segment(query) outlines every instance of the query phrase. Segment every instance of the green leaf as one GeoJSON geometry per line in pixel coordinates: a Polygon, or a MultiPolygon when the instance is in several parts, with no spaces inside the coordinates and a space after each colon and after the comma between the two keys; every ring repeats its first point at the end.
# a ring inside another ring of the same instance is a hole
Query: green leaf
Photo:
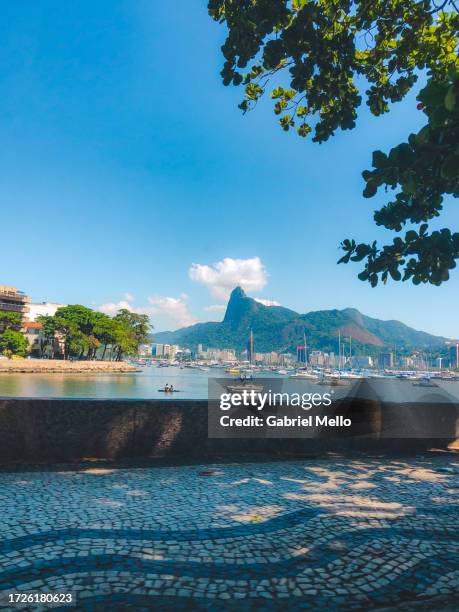
{"type": "Polygon", "coordinates": [[[454,91],[453,86],[451,86],[448,91],[446,95],[444,100],[444,104],[446,108],[450,112],[454,110],[456,101],[456,96],[454,91]]]}
{"type": "Polygon", "coordinates": [[[373,167],[378,168],[383,168],[387,166],[388,160],[387,156],[381,151],[377,150],[373,152],[372,157],[372,163],[373,167]]]}
{"type": "Polygon", "coordinates": [[[377,186],[374,181],[369,180],[363,192],[363,196],[366,198],[370,198],[374,196],[377,192],[377,186]]]}
{"type": "Polygon", "coordinates": [[[425,143],[428,139],[430,132],[430,127],[431,126],[427,125],[420,130],[416,136],[416,139],[417,143],[421,145],[425,143]]]}
{"type": "Polygon", "coordinates": [[[441,176],[445,178],[445,179],[449,179],[453,180],[459,173],[459,156],[454,155],[450,155],[441,166],[441,176]]]}

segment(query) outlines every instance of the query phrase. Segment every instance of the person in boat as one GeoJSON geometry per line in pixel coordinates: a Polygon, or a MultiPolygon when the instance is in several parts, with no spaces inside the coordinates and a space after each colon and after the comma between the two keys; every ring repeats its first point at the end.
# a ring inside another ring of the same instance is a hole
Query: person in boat
{"type": "Polygon", "coordinates": [[[169,392],[171,391],[171,385],[170,387],[169,383],[166,383],[164,388],[164,392],[168,393],[169,392]]]}
{"type": "Polygon", "coordinates": [[[173,385],[170,385],[169,390],[171,392],[175,391],[174,390],[173,385]]]}

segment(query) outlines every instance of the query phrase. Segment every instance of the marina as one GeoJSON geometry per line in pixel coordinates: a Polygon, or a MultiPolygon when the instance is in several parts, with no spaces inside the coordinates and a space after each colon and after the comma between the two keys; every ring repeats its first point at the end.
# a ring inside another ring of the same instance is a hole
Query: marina
{"type": "Polygon", "coordinates": [[[183,364],[157,363],[140,359],[131,362],[129,371],[123,372],[96,370],[90,373],[73,372],[0,372],[0,397],[132,399],[208,399],[209,379],[228,379],[224,389],[235,393],[245,388],[258,388],[264,379],[276,380],[276,390],[289,393],[325,392],[330,387],[336,399],[355,394],[371,397],[379,397],[384,401],[404,403],[435,396],[435,401],[459,401],[459,378],[450,373],[427,372],[333,371],[251,367],[244,363],[233,367],[215,363],[203,364],[197,363],[183,364]],[[173,392],[165,392],[166,385],[172,387],[173,392]]]}

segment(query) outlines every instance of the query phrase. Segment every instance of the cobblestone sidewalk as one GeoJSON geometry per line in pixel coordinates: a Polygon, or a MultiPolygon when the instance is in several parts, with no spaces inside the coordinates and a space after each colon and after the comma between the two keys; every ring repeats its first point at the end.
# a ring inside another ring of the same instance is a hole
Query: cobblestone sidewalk
{"type": "Polygon", "coordinates": [[[7,592],[73,592],[79,610],[225,610],[269,610],[276,609],[347,610],[392,609],[455,610],[459,597],[459,455],[445,455],[414,460],[378,458],[347,459],[339,456],[322,460],[127,469],[82,469],[77,471],[0,473],[0,596],[4,603],[7,592]]]}

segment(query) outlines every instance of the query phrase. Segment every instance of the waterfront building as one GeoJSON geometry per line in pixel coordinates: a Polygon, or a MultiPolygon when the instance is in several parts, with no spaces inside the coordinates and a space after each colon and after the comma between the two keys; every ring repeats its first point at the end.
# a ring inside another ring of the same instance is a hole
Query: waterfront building
{"type": "Polygon", "coordinates": [[[162,357],[164,354],[164,345],[159,343],[153,343],[151,352],[152,356],[157,357],[162,357]]]}
{"type": "Polygon", "coordinates": [[[285,367],[285,366],[289,366],[293,365],[294,361],[294,356],[288,353],[280,353],[279,356],[279,364],[285,367]]]}
{"type": "Polygon", "coordinates": [[[402,368],[409,369],[414,367],[415,363],[415,361],[413,357],[407,356],[402,356],[400,359],[400,364],[402,368]]]}
{"type": "Polygon", "coordinates": [[[306,362],[306,348],[303,344],[303,346],[297,346],[297,362],[305,364],[306,362]]]}
{"type": "Polygon", "coordinates": [[[23,331],[26,338],[29,344],[30,353],[34,356],[40,356],[42,351],[42,341],[43,339],[41,329],[42,331],[42,325],[35,321],[25,321],[23,324],[23,331]]]}
{"type": "Polygon", "coordinates": [[[265,355],[265,362],[269,365],[278,365],[280,361],[280,357],[278,353],[274,351],[271,352],[266,354],[265,355]]]}
{"type": "Polygon", "coordinates": [[[174,345],[157,343],[153,343],[151,346],[151,356],[158,357],[174,359],[177,353],[181,350],[178,345],[174,345]]]}
{"type": "MultiPolygon", "coordinates": [[[[268,353],[254,352],[252,358],[252,363],[259,365],[278,365],[280,362],[280,356],[276,351],[272,351],[268,353]]],[[[243,352],[242,357],[245,356],[243,352]]]]}
{"type": "Polygon", "coordinates": [[[190,349],[183,348],[178,346],[174,356],[174,359],[178,361],[188,360],[191,358],[192,352],[190,349]]]}
{"type": "Polygon", "coordinates": [[[455,342],[450,346],[449,353],[449,357],[450,367],[454,368],[458,368],[459,366],[459,342],[455,342]]]}
{"type": "Polygon", "coordinates": [[[141,356],[150,356],[152,353],[152,345],[150,344],[141,344],[138,349],[138,355],[141,356]]]}
{"type": "Polygon", "coordinates": [[[175,359],[177,352],[179,352],[180,348],[178,345],[165,345],[165,347],[167,347],[166,353],[167,357],[171,359],[175,359]]]}
{"type": "Polygon", "coordinates": [[[209,348],[206,350],[202,350],[202,345],[198,345],[197,357],[201,359],[224,362],[225,361],[236,361],[236,354],[234,349],[226,348],[225,349],[209,348]]]}
{"type": "Polygon", "coordinates": [[[220,352],[220,360],[223,361],[236,361],[236,354],[234,349],[222,349],[220,352]]]}
{"type": "Polygon", "coordinates": [[[325,357],[323,352],[321,351],[316,350],[311,352],[309,356],[309,362],[311,366],[321,366],[325,365],[325,357]]]}
{"type": "Polygon", "coordinates": [[[363,355],[353,355],[350,359],[351,367],[358,368],[372,368],[374,365],[373,359],[371,356],[363,355]]]}
{"type": "Polygon", "coordinates": [[[25,320],[28,317],[30,298],[23,292],[14,287],[2,285],[0,285],[0,311],[20,313],[25,320]]]}
{"type": "Polygon", "coordinates": [[[384,353],[380,353],[378,356],[378,365],[379,369],[393,369],[394,367],[394,356],[393,352],[386,352],[384,353]]]}

